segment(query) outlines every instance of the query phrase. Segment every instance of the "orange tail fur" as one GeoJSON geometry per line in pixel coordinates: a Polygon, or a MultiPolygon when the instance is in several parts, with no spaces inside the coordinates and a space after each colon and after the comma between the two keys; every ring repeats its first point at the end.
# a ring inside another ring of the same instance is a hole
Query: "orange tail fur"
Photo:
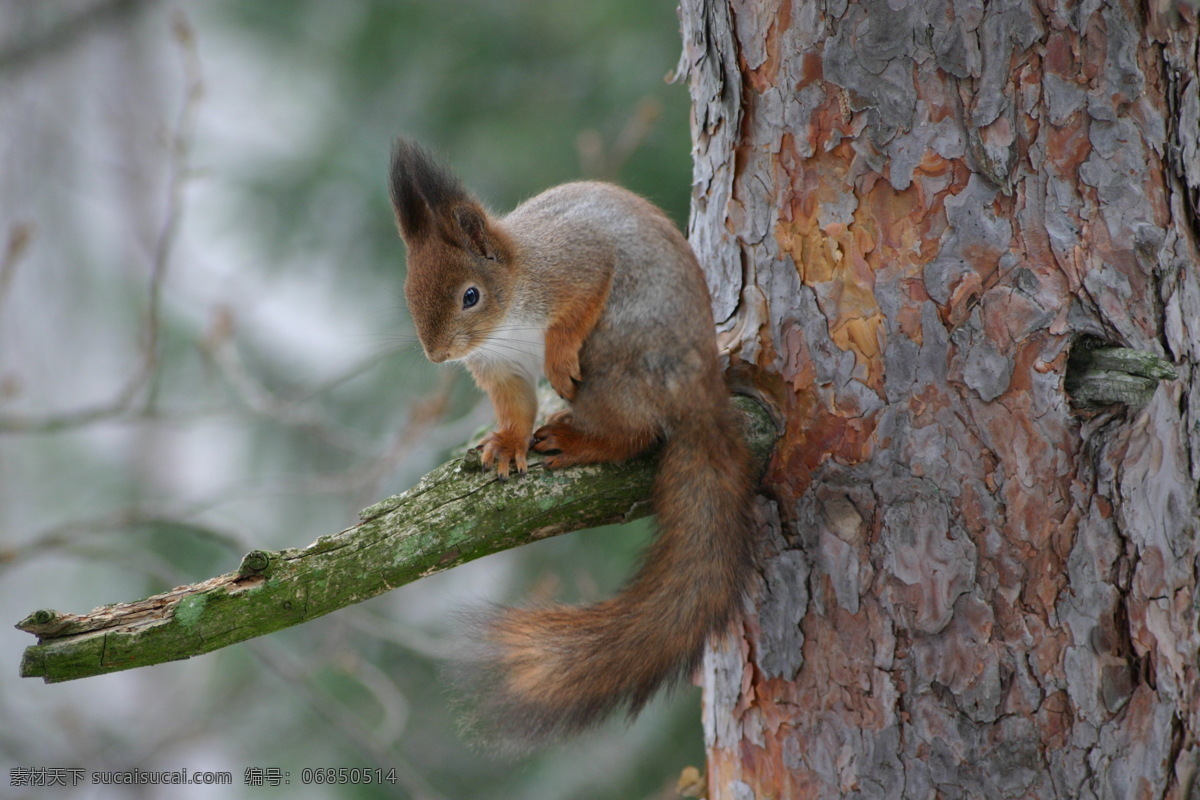
{"type": "Polygon", "coordinates": [[[465,724],[500,750],[519,752],[544,741],[584,730],[619,709],[634,715],[658,689],[684,678],[698,665],[708,635],[723,628],[738,613],[757,557],[751,510],[753,490],[749,456],[732,408],[726,407],[723,420],[692,420],[670,435],[663,448],[653,490],[660,535],[648,550],[643,567],[620,594],[608,601],[587,607],[501,608],[482,616],[470,651],[454,671],[455,683],[474,701],[465,724]]]}

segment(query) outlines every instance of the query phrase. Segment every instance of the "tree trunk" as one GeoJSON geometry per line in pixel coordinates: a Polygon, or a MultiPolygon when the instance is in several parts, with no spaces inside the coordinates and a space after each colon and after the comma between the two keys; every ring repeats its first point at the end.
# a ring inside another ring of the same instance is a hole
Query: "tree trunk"
{"type": "Polygon", "coordinates": [[[1191,367],[1200,351],[1200,283],[1197,248],[1200,146],[1196,14],[1193,6],[1027,1],[684,0],[682,68],[692,92],[695,169],[691,239],[708,273],[732,373],[778,402],[788,426],[765,482],[768,553],[752,610],[738,634],[709,648],[703,670],[710,798],[874,797],[1186,798],[1193,784],[1200,716],[1196,595],[1200,387],[1191,367]],[[1085,337],[1158,353],[1182,368],[1144,407],[1082,414],[1063,390],[1069,350],[1085,337]]]}

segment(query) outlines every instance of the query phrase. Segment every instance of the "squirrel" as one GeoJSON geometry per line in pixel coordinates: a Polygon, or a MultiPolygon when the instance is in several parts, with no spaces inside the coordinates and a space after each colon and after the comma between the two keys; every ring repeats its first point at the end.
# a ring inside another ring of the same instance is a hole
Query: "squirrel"
{"type": "Polygon", "coordinates": [[[656,691],[691,674],[699,662],[707,636],[726,627],[738,614],[757,561],[752,508],[755,486],[750,458],[720,365],[708,289],[697,259],[681,232],[656,205],[626,189],[604,182],[572,182],[546,190],[501,217],[489,214],[450,171],[411,140],[399,139],[391,152],[390,189],[398,228],[407,248],[406,298],[421,345],[431,362],[461,361],[491,399],[497,428],[480,442],[483,463],[502,479],[527,472],[529,449],[541,454],[546,468],[629,459],[662,442],[652,496],[659,532],[636,575],[615,598],[586,607],[500,608],[482,614],[456,681],[477,700],[467,724],[501,747],[517,751],[587,729],[619,709],[633,717],[656,691]],[[534,387],[542,373],[569,406],[533,430],[538,403],[534,387]]]}

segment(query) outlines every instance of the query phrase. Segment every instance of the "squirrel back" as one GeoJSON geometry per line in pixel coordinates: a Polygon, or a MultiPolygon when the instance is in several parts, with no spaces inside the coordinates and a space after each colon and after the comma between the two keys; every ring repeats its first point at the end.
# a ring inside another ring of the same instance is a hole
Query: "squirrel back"
{"type": "Polygon", "coordinates": [[[393,153],[393,201],[410,256],[406,293],[426,353],[462,360],[493,401],[499,426],[483,442],[484,458],[503,477],[524,471],[531,443],[548,468],[628,459],[662,442],[653,493],[658,533],[639,572],[615,598],[586,607],[500,608],[476,616],[466,655],[453,671],[458,685],[471,697],[467,724],[503,749],[517,750],[587,728],[618,709],[633,714],[660,688],[684,677],[696,666],[708,636],[724,628],[738,613],[757,560],[752,509],[754,486],[750,460],[719,364],[710,301],[702,272],[684,236],[659,209],[641,197],[609,183],[582,182],[553,187],[499,218],[490,215],[420,148],[402,141],[393,153]],[[571,406],[534,432],[536,366],[571,406]]]}

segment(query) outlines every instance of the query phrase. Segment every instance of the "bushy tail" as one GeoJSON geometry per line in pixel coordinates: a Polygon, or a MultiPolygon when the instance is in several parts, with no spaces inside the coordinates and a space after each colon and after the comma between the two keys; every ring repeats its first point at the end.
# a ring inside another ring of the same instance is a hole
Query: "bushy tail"
{"type": "Polygon", "coordinates": [[[474,702],[468,702],[467,727],[500,750],[518,751],[590,727],[618,709],[634,715],[658,689],[688,675],[698,664],[707,635],[724,627],[738,613],[757,555],[751,512],[753,489],[749,455],[730,407],[726,421],[694,423],[674,432],[664,445],[653,488],[659,535],[649,549],[643,567],[617,597],[588,607],[502,608],[483,616],[466,658],[456,667],[455,682],[474,702]]]}

